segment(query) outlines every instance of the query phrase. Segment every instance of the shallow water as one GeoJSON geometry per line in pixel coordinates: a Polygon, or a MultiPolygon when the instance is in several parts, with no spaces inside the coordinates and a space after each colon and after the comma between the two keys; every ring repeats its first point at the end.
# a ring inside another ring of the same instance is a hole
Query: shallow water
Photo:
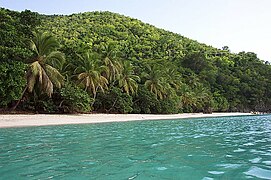
{"type": "Polygon", "coordinates": [[[249,116],[245,117],[210,118],[157,121],[144,121],[116,123],[93,124],[19,128],[0,129],[0,179],[48,179],[52,178],[61,179],[131,179],[202,179],[206,180],[213,179],[271,179],[271,116],[249,116]]]}

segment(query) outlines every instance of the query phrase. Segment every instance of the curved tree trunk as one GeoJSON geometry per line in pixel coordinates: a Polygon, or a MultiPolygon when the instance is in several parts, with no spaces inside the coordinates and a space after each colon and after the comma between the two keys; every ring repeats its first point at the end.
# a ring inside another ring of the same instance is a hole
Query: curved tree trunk
{"type": "Polygon", "coordinates": [[[11,109],[11,111],[15,110],[21,101],[24,96],[25,93],[28,87],[27,85],[24,89],[20,98],[16,103],[11,109]]]}

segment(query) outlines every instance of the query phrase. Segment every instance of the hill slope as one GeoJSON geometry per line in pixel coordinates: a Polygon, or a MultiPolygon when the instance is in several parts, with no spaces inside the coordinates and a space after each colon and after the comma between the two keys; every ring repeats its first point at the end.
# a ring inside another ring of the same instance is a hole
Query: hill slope
{"type": "MultiPolygon", "coordinates": [[[[217,49],[171,32],[163,30],[129,17],[109,12],[89,12],[80,14],[64,15],[38,15],[39,21],[34,21],[32,17],[31,25],[36,24],[38,30],[49,32],[57,38],[61,45],[60,50],[66,54],[66,63],[61,70],[69,82],[75,80],[76,70],[82,66],[78,54],[82,55],[86,52],[90,52],[99,61],[98,66],[102,67],[104,61],[118,62],[127,68],[127,79],[137,76],[138,90],[136,94],[128,93],[120,79],[114,78],[108,78],[108,89],[104,92],[88,93],[95,98],[93,108],[98,111],[115,112],[158,113],[195,112],[203,111],[208,112],[213,111],[271,111],[271,66],[257,58],[257,54],[250,52],[241,52],[237,54],[231,53],[228,47],[217,49]]],[[[12,17],[16,13],[2,9],[2,11],[12,17]]],[[[106,78],[106,72],[101,73],[106,78]]]]}
{"type": "Polygon", "coordinates": [[[76,14],[65,16],[43,16],[42,26],[39,28],[51,32],[60,40],[63,45],[63,50],[68,56],[73,57],[73,52],[79,52],[85,49],[90,49],[97,52],[102,52],[104,48],[107,44],[112,43],[118,49],[120,58],[132,61],[134,64],[139,66],[141,62],[152,60],[164,60],[172,62],[176,68],[182,75],[182,82],[188,84],[192,81],[203,83],[203,86],[210,90],[218,104],[224,103],[226,97],[229,105],[229,110],[235,111],[264,110],[270,109],[271,82],[270,81],[270,65],[265,64],[257,58],[256,54],[242,52],[238,54],[232,54],[226,46],[223,51],[187,38],[177,34],[163,30],[129,17],[109,12],[87,12],[89,13],[76,14]]]}

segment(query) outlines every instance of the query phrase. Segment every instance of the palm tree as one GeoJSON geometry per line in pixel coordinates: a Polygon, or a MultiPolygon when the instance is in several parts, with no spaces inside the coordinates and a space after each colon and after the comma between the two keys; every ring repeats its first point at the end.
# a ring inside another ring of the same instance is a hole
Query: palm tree
{"type": "Polygon", "coordinates": [[[196,107],[197,103],[197,99],[195,94],[189,86],[185,84],[183,84],[180,89],[181,97],[182,107],[185,113],[186,112],[192,112],[194,107],[196,107]]]}
{"type": "Polygon", "coordinates": [[[179,72],[175,69],[171,67],[169,69],[168,67],[165,71],[166,76],[166,80],[170,85],[171,87],[175,89],[179,89],[182,84],[181,78],[182,80],[182,78],[179,72]]]}
{"type": "Polygon", "coordinates": [[[138,86],[137,82],[141,81],[140,80],[140,77],[136,75],[134,75],[133,67],[131,63],[132,62],[126,61],[123,64],[123,70],[121,75],[119,79],[119,86],[123,88],[123,89],[128,95],[131,91],[131,95],[132,94],[136,93],[138,86]]]}
{"type": "Polygon", "coordinates": [[[14,110],[18,105],[27,90],[31,93],[36,86],[42,93],[46,93],[50,98],[52,94],[54,87],[60,88],[64,83],[64,77],[60,74],[59,69],[61,69],[63,64],[65,60],[64,54],[56,50],[59,46],[57,40],[52,36],[46,33],[38,32],[33,32],[33,38],[30,42],[30,46],[31,50],[35,53],[35,57],[34,57],[32,62],[29,66],[29,68],[26,74],[27,84],[25,88],[19,101],[15,105],[12,109],[14,110]]]}
{"type": "Polygon", "coordinates": [[[120,62],[117,58],[117,54],[115,45],[111,42],[110,43],[103,46],[102,55],[102,59],[103,63],[108,69],[108,71],[104,73],[107,79],[111,82],[119,78],[120,75],[122,70],[122,66],[120,62]]]}
{"type": "Polygon", "coordinates": [[[103,92],[105,91],[104,90],[108,88],[108,82],[107,78],[101,75],[102,72],[108,72],[107,67],[103,66],[101,66],[98,55],[93,53],[87,52],[82,56],[77,54],[78,58],[77,67],[74,71],[78,80],[79,85],[82,85],[85,89],[87,91],[94,95],[92,96],[95,100],[97,92],[99,89],[103,92]]]}
{"type": "Polygon", "coordinates": [[[203,110],[204,112],[206,111],[210,111],[211,113],[212,109],[211,110],[212,106],[212,96],[210,90],[203,86],[203,84],[198,84],[198,85],[194,90],[197,101],[196,104],[196,109],[200,110],[199,111],[203,110]]]}
{"type": "Polygon", "coordinates": [[[159,99],[164,99],[162,98],[166,97],[168,90],[170,90],[170,88],[169,84],[165,82],[165,78],[163,76],[163,72],[159,69],[154,66],[147,66],[148,74],[144,74],[145,78],[146,78],[145,85],[151,92],[155,94],[155,96],[161,98],[159,99]]]}

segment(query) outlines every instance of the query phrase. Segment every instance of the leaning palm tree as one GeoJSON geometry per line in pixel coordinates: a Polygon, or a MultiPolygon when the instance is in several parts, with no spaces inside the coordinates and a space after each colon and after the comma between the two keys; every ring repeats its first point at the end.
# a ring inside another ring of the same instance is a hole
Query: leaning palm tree
{"type": "Polygon", "coordinates": [[[138,88],[138,82],[140,81],[140,77],[134,74],[133,67],[131,63],[132,62],[126,61],[123,64],[123,68],[121,76],[120,74],[119,82],[119,86],[128,94],[132,94],[136,93],[136,92],[138,88]]]}
{"type": "Polygon", "coordinates": [[[82,55],[76,55],[78,56],[77,67],[74,71],[74,75],[75,74],[77,78],[78,84],[84,87],[86,91],[87,91],[92,94],[94,99],[96,98],[97,91],[100,90],[104,93],[104,90],[108,88],[108,81],[105,77],[100,74],[103,72],[108,72],[107,67],[104,66],[100,64],[98,55],[96,54],[88,52],[87,52],[82,55]]]}
{"type": "Polygon", "coordinates": [[[64,77],[60,74],[59,69],[61,69],[63,64],[65,60],[64,54],[56,50],[59,46],[57,40],[52,36],[46,33],[38,32],[33,32],[33,38],[30,42],[30,48],[35,54],[34,58],[33,58],[26,75],[27,80],[27,84],[25,88],[19,101],[15,105],[12,109],[14,110],[17,106],[27,90],[31,93],[35,87],[39,89],[41,93],[44,93],[51,97],[54,87],[60,88],[64,83],[64,77]]]}
{"type": "Polygon", "coordinates": [[[28,92],[32,92],[35,86],[38,85],[42,91],[51,97],[53,91],[53,87],[61,88],[64,83],[64,77],[60,74],[59,70],[61,69],[63,64],[65,60],[64,54],[56,50],[59,46],[57,40],[52,36],[46,33],[34,32],[34,36],[30,43],[30,48],[34,51],[36,55],[33,61],[30,65],[30,67],[27,73],[27,82],[28,92]]]}

